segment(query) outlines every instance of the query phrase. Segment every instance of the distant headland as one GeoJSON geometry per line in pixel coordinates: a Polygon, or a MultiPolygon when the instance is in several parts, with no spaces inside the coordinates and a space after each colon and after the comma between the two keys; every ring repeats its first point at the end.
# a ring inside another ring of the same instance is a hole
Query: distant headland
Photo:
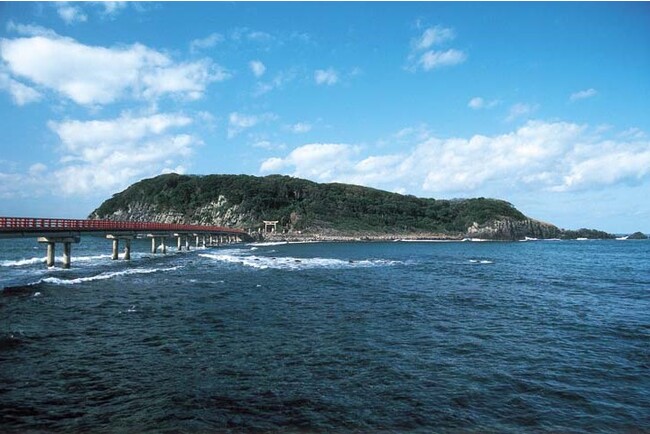
{"type": "Polygon", "coordinates": [[[226,226],[240,228],[261,239],[303,241],[396,240],[461,240],[466,238],[496,240],[549,239],[614,239],[615,235],[592,229],[568,230],[525,216],[511,204],[503,200],[483,198],[444,200],[420,198],[354,185],[335,183],[318,183],[288,176],[274,175],[259,177],[247,175],[188,175],[166,174],[137,182],[104,202],[90,214],[88,218],[128,221],[144,221],[226,226]]]}

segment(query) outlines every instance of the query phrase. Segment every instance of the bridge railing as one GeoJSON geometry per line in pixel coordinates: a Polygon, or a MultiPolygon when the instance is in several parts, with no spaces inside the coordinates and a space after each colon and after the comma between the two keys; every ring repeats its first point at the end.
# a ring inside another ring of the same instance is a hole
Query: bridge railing
{"type": "Polygon", "coordinates": [[[171,224],[147,222],[114,221],[106,220],[34,218],[24,217],[0,217],[0,231],[5,232],[32,231],[46,230],[47,231],[78,231],[82,232],[103,231],[186,231],[202,232],[217,232],[235,234],[241,234],[246,233],[241,230],[218,226],[189,225],[181,224],[171,224]]]}

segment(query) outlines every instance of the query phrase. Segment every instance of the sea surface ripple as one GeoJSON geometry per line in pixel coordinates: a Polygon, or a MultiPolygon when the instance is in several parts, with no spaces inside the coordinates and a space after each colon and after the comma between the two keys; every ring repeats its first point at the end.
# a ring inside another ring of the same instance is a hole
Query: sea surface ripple
{"type": "MultiPolygon", "coordinates": [[[[48,431],[135,432],[291,431],[318,432],[649,432],[650,424],[650,241],[555,241],[515,243],[383,243],[244,245],[161,255],[135,253],[131,262],[109,260],[109,242],[86,237],[73,248],[73,269],[44,268],[43,252],[33,240],[3,240],[0,266],[0,364],[0,432],[48,431]]],[[[147,252],[148,242],[135,240],[133,252],[147,252]]]]}

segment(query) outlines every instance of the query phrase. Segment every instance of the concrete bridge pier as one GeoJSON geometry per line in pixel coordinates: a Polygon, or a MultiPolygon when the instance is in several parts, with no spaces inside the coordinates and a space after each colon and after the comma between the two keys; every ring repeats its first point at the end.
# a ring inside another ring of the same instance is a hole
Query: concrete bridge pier
{"type": "Polygon", "coordinates": [[[178,251],[182,251],[182,236],[178,235],[177,238],[177,249],[178,251]]]}
{"type": "Polygon", "coordinates": [[[70,237],[38,237],[37,241],[40,243],[47,243],[47,254],[46,263],[49,268],[55,265],[55,257],[56,243],[63,243],[63,268],[70,268],[71,260],[71,243],[80,243],[80,236],[72,236],[70,237]]]}
{"type": "Polygon", "coordinates": [[[134,236],[116,235],[109,234],[105,237],[112,240],[112,257],[111,255],[112,260],[117,260],[119,257],[119,241],[122,240],[125,242],[124,260],[130,260],[131,254],[131,241],[134,236]]]}
{"type": "Polygon", "coordinates": [[[118,258],[119,243],[119,239],[115,238],[112,241],[112,260],[117,260],[118,258]]]}
{"type": "Polygon", "coordinates": [[[70,268],[71,262],[71,242],[63,242],[63,268],[67,269],[70,268]]]}
{"type": "Polygon", "coordinates": [[[54,266],[55,260],[55,243],[53,242],[47,242],[47,255],[46,264],[48,268],[54,266]]]}
{"type": "Polygon", "coordinates": [[[148,234],[147,236],[151,238],[152,240],[151,248],[151,252],[152,254],[156,254],[159,246],[161,250],[164,255],[167,252],[165,243],[166,239],[166,235],[158,235],[148,234]]]}
{"type": "Polygon", "coordinates": [[[130,238],[126,238],[125,241],[124,260],[130,260],[131,258],[131,240],[130,238]]]}

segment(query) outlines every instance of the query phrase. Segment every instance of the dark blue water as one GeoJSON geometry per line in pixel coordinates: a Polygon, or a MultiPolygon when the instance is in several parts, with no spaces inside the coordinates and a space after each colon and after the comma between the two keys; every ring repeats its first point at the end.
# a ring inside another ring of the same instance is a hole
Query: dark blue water
{"type": "MultiPolygon", "coordinates": [[[[109,260],[109,241],[85,237],[73,250],[73,269],[45,269],[44,249],[31,240],[1,240],[0,286],[13,286],[0,295],[0,431],[145,431],[475,432],[650,432],[650,241],[591,241],[495,243],[394,243],[250,245],[166,255],[134,254],[131,263],[109,260]]],[[[148,252],[148,242],[135,242],[134,252],[148,252]]]]}

